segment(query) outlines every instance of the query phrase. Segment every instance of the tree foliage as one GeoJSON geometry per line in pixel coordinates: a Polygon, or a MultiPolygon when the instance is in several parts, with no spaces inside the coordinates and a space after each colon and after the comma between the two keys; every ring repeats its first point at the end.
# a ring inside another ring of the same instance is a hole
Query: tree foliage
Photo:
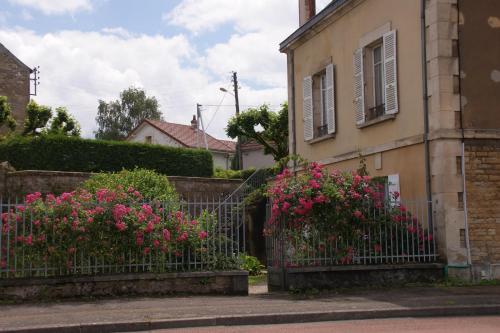
{"type": "Polygon", "coordinates": [[[270,111],[269,106],[265,104],[257,108],[251,108],[243,112],[237,116],[233,116],[229,121],[226,132],[229,137],[234,138],[240,137],[242,142],[250,140],[254,140],[264,146],[265,154],[271,154],[277,162],[288,156],[288,104],[284,103],[278,113],[270,111]]]}
{"type": "Polygon", "coordinates": [[[10,105],[6,96],[0,96],[0,126],[7,125],[8,128],[13,131],[16,127],[17,126],[16,122],[11,113],[11,109],[10,105]]]}
{"type": "Polygon", "coordinates": [[[56,116],[52,120],[49,128],[48,129],[48,134],[65,135],[69,136],[73,136],[80,137],[80,126],[73,116],[68,113],[67,109],[63,107],[56,108],[56,116]]]}
{"type": "Polygon", "coordinates": [[[48,134],[71,136],[80,137],[80,126],[74,117],[69,113],[65,107],[60,107],[56,108],[56,114],[53,118],[53,113],[52,108],[39,104],[32,100],[29,103],[26,109],[27,118],[25,119],[23,135],[26,136],[34,136],[48,134]]]}
{"type": "Polygon", "coordinates": [[[28,104],[26,110],[26,119],[25,119],[23,135],[31,135],[33,136],[41,134],[46,127],[48,123],[52,116],[52,109],[49,107],[41,105],[32,100],[28,104]]]}
{"type": "Polygon", "coordinates": [[[162,117],[157,99],[154,97],[147,97],[145,91],[134,87],[131,87],[120,93],[120,100],[108,102],[99,100],[98,113],[96,120],[99,129],[95,132],[96,139],[115,140],[122,140],[144,119],[160,120],[162,117]]]}

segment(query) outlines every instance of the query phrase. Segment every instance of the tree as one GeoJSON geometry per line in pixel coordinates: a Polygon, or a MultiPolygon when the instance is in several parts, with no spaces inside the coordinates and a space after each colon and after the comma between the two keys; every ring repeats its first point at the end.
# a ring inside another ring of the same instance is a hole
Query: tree
{"type": "Polygon", "coordinates": [[[131,87],[120,93],[120,100],[105,102],[99,99],[98,113],[96,120],[99,129],[95,132],[96,139],[113,140],[123,140],[143,119],[162,120],[162,115],[159,109],[159,105],[156,97],[147,97],[145,91],[134,87],[131,87]]]}
{"type": "Polygon", "coordinates": [[[27,116],[25,121],[23,135],[28,136],[28,135],[32,136],[49,134],[72,136],[80,136],[80,126],[73,116],[71,116],[65,107],[60,107],[56,108],[56,115],[54,118],[53,115],[52,108],[47,106],[40,105],[32,100],[29,103],[26,109],[27,116]]]}
{"type": "Polygon", "coordinates": [[[251,108],[243,112],[237,116],[233,116],[229,121],[226,132],[229,137],[234,138],[240,137],[243,142],[246,140],[254,140],[264,146],[264,150],[265,154],[271,154],[275,161],[279,161],[288,156],[288,104],[284,102],[279,112],[276,113],[269,110],[269,106],[265,104],[257,108],[251,108]]]}
{"type": "Polygon", "coordinates": [[[56,116],[52,120],[50,126],[47,130],[47,133],[50,134],[62,135],[80,137],[80,126],[73,116],[70,115],[65,107],[60,107],[56,109],[56,116]]]}
{"type": "Polygon", "coordinates": [[[39,135],[46,127],[48,123],[52,116],[52,108],[38,104],[33,100],[28,103],[26,110],[27,117],[25,119],[23,135],[39,135]]]}
{"type": "Polygon", "coordinates": [[[10,104],[8,102],[8,98],[5,96],[0,96],[0,126],[4,125],[4,124],[8,126],[8,127],[11,131],[15,130],[15,129],[17,125],[15,119],[12,117],[10,104]]]}

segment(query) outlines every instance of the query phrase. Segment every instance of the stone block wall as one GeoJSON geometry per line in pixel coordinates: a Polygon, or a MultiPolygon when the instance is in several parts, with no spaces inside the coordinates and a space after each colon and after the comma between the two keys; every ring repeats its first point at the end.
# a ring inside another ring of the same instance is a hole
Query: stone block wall
{"type": "MultiPolygon", "coordinates": [[[[7,96],[12,110],[13,115],[17,122],[18,129],[22,128],[22,126],[25,116],[25,109],[30,99],[30,69],[24,65],[0,44],[0,95],[7,96]]],[[[3,133],[7,130],[4,128],[0,128],[0,133],[3,133]]]]}
{"type": "Polygon", "coordinates": [[[467,200],[467,212],[474,279],[491,278],[500,278],[500,140],[467,140],[465,147],[466,153],[465,164],[467,200]]]}
{"type": "MultiPolygon", "coordinates": [[[[4,198],[19,199],[23,198],[26,194],[35,192],[59,194],[72,191],[91,176],[91,173],[77,172],[44,171],[38,170],[13,171],[8,167],[0,166],[0,195],[4,198]]],[[[183,177],[172,176],[168,178],[179,194],[186,199],[193,200],[209,199],[213,198],[216,200],[229,194],[239,187],[242,182],[241,180],[235,180],[211,178],[183,177]]]]}

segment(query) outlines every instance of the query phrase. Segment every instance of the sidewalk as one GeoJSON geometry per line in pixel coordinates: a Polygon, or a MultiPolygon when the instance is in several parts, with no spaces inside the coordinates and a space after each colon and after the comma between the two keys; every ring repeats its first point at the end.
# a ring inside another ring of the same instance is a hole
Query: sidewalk
{"type": "Polygon", "coordinates": [[[378,318],[465,315],[500,315],[500,285],[479,287],[425,288],[408,288],[404,289],[347,291],[340,293],[326,293],[312,297],[292,295],[286,293],[266,294],[254,294],[247,297],[223,297],[219,296],[199,297],[138,298],[77,302],[45,303],[16,305],[0,305],[0,332],[114,332],[135,331],[164,328],[229,325],[267,324],[378,318]]]}

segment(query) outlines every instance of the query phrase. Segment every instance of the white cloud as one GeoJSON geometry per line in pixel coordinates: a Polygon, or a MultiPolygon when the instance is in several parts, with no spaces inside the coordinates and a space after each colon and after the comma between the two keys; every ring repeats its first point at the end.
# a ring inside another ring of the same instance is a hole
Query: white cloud
{"type": "Polygon", "coordinates": [[[42,12],[47,15],[55,15],[67,13],[74,13],[81,10],[92,10],[92,5],[90,0],[10,0],[8,1],[14,4],[31,8],[42,12]]]}
{"type": "MultiPolygon", "coordinates": [[[[196,109],[196,103],[205,104],[205,124],[212,117],[215,110],[213,106],[219,103],[223,93],[219,91],[219,87],[228,85],[229,78],[227,71],[218,76],[210,75],[204,66],[200,56],[185,36],[179,35],[168,38],[163,36],[127,35],[121,30],[112,29],[107,32],[92,32],[64,31],[41,35],[32,31],[16,29],[17,30],[0,30],[0,39],[5,46],[31,67],[40,65],[41,75],[39,94],[34,98],[40,103],[52,106],[67,106],[81,124],[84,136],[91,137],[96,128],[95,119],[99,99],[113,100],[118,98],[120,91],[132,85],[144,88],[148,94],[158,98],[165,118],[170,121],[188,124],[196,109]],[[186,59],[194,60],[186,64],[186,59]]],[[[263,102],[278,104],[286,98],[286,90],[285,86],[256,90],[242,83],[241,102],[242,106],[259,104],[263,102]]],[[[224,129],[228,119],[234,112],[234,107],[221,107],[208,132],[218,137],[224,137],[224,129]]],[[[227,95],[224,104],[232,105],[232,96],[227,95]]]]}

